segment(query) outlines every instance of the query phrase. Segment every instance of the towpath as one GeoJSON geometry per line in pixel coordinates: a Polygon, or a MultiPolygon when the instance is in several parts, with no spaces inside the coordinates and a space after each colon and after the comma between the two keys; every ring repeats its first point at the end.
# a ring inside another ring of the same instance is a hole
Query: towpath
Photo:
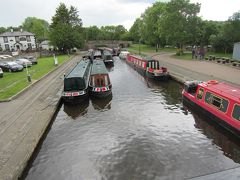
{"type": "Polygon", "coordinates": [[[63,75],[76,65],[75,64],[82,58],[80,56],[76,56],[71,60],[65,63],[53,72],[46,76],[27,90],[16,99],[9,102],[4,102],[0,103],[0,180],[13,179],[17,179],[21,174],[38,143],[50,122],[55,112],[60,99],[63,81],[63,75]]]}
{"type": "Polygon", "coordinates": [[[237,68],[225,65],[215,63],[203,60],[202,61],[198,60],[188,61],[190,60],[182,60],[174,58],[171,53],[162,53],[158,54],[148,54],[153,56],[153,57],[161,62],[161,65],[167,67],[171,74],[176,77],[181,81],[190,80],[200,80],[205,81],[214,79],[217,80],[231,83],[236,85],[240,85],[240,68],[237,68]]]}

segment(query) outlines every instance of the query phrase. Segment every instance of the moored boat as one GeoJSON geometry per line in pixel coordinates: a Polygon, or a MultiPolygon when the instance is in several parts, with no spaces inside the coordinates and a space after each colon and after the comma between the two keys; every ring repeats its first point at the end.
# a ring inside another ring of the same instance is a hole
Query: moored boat
{"type": "Polygon", "coordinates": [[[102,54],[103,62],[104,60],[105,65],[108,65],[113,66],[114,64],[113,58],[112,54],[108,51],[104,50],[102,54]]]}
{"type": "Polygon", "coordinates": [[[207,82],[191,81],[185,82],[183,92],[182,90],[183,100],[183,105],[194,111],[198,112],[207,116],[211,119],[217,122],[225,128],[229,130],[233,133],[240,137],[240,87],[234,86],[223,82],[219,83],[219,82],[215,80],[211,80],[207,82]]]}
{"type": "Polygon", "coordinates": [[[127,54],[127,60],[126,62],[132,66],[139,72],[143,75],[144,75],[152,79],[159,80],[168,80],[169,76],[169,74],[166,67],[160,67],[159,61],[152,59],[154,58],[149,57],[145,57],[134,55],[127,54]]]}
{"type": "Polygon", "coordinates": [[[89,88],[91,95],[95,97],[102,98],[109,96],[112,92],[111,93],[112,86],[108,73],[108,72],[102,60],[94,60],[92,66],[92,67],[89,84],[89,88]]]}
{"type": "Polygon", "coordinates": [[[65,102],[72,103],[79,103],[86,99],[88,96],[88,88],[89,80],[91,69],[91,63],[89,59],[85,60],[81,60],[64,78],[64,89],[62,93],[62,97],[65,102]]]}

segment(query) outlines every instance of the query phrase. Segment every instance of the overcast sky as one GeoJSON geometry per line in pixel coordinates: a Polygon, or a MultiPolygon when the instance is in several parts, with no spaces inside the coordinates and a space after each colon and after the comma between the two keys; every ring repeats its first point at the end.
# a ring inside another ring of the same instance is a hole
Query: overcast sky
{"type": "MultiPolygon", "coordinates": [[[[85,27],[95,25],[99,27],[107,25],[124,25],[128,29],[131,27],[135,19],[141,15],[147,7],[151,6],[156,0],[47,0],[49,1],[41,0],[1,0],[0,21],[0,27],[18,26],[22,24],[22,23],[26,17],[35,17],[46,20],[51,24],[51,18],[55,13],[56,8],[59,6],[60,2],[65,3],[68,7],[71,5],[77,7],[79,12],[79,16],[82,20],[85,27]]],[[[189,0],[194,3],[198,2],[201,3],[201,11],[199,15],[204,19],[211,20],[219,20],[223,21],[228,19],[233,13],[240,10],[240,0],[189,0]]]]}

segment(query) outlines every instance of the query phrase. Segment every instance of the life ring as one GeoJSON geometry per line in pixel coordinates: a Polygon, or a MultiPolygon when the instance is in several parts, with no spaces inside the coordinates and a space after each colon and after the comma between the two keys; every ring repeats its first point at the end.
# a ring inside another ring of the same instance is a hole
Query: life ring
{"type": "Polygon", "coordinates": [[[216,80],[210,80],[206,83],[211,84],[218,84],[218,81],[216,80]]]}

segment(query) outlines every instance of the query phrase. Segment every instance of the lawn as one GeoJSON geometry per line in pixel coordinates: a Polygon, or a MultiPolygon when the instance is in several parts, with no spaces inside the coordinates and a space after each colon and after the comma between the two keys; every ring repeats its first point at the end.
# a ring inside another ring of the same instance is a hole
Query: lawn
{"type": "MultiPolygon", "coordinates": [[[[139,53],[139,49],[140,47],[140,51],[141,55],[143,53],[157,53],[156,50],[156,48],[152,46],[143,44],[132,44],[128,49],[129,52],[134,53],[139,53]]],[[[174,48],[160,48],[159,50],[158,48],[158,53],[161,52],[176,52],[176,49],[174,48]]]]}
{"type": "MultiPolygon", "coordinates": [[[[3,100],[11,97],[19,92],[30,84],[27,79],[27,72],[25,68],[22,72],[11,72],[13,73],[8,72],[4,72],[4,77],[0,79],[0,100],[3,100]]],[[[39,58],[38,60],[38,64],[28,68],[28,71],[31,76],[32,81],[34,82],[34,81],[39,79],[49,72],[55,69],[57,67],[54,65],[54,61],[53,57],[47,57],[45,58],[39,58]]],[[[59,65],[68,60],[70,59],[67,55],[63,55],[61,56],[57,56],[58,62],[59,65]]]]}
{"type": "MultiPolygon", "coordinates": [[[[209,57],[207,56],[212,55],[216,57],[223,57],[232,58],[232,54],[230,53],[227,54],[223,53],[219,53],[210,52],[206,53],[205,57],[209,57]]],[[[192,60],[192,54],[187,52],[188,53],[184,53],[186,54],[180,56],[174,55],[175,58],[185,60],[192,60]]]]}

